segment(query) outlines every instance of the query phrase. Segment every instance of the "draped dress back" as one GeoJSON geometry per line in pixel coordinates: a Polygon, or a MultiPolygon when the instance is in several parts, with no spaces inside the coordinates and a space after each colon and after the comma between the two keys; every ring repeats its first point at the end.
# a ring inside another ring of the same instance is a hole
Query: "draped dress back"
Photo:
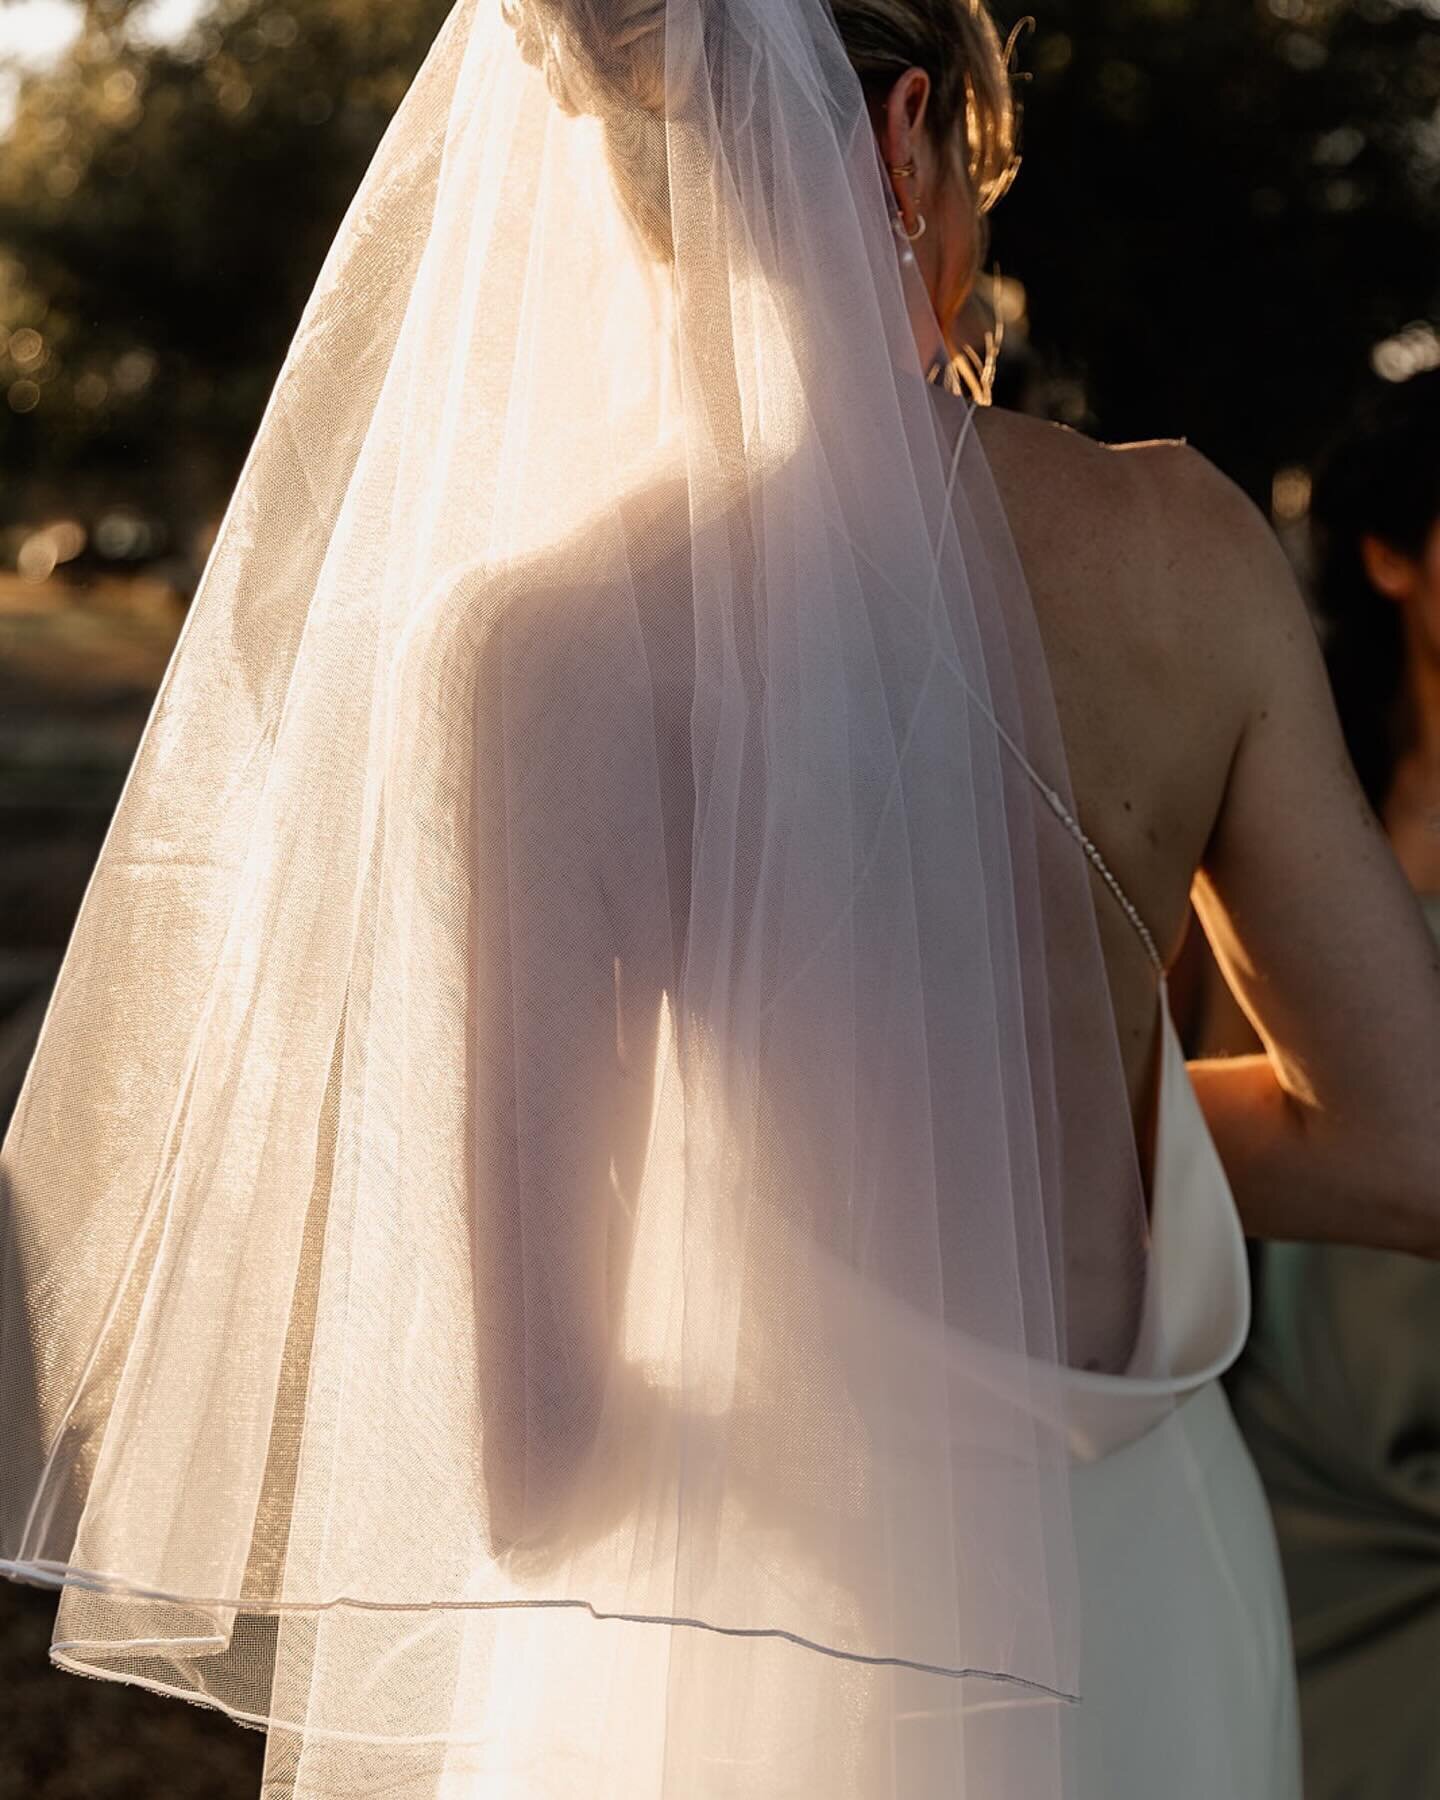
{"type": "MultiPolygon", "coordinates": [[[[1071,1495],[1080,1569],[1081,1695],[1075,1738],[1082,1800],[1301,1800],[1301,1776],[1293,1656],[1274,1530],[1265,1497],[1221,1385],[1248,1338],[1251,1299],[1245,1243],[1232,1192],[1191,1080],[1171,1008],[1167,969],[1141,912],[1063,797],[1002,729],[1001,737],[1059,826],[1094,871],[1099,904],[1117,906],[1156,977],[1159,1042],[1148,1258],[1135,1349],[1118,1369],[1073,1366],[1066,1375],[1067,1430],[1074,1467],[1071,1495]]],[[[1088,1244],[1104,1225],[1104,1196],[1086,1188],[1066,1213],[1071,1235],[1088,1244]]],[[[953,485],[973,426],[973,411],[961,422],[952,463],[953,485]]]]}

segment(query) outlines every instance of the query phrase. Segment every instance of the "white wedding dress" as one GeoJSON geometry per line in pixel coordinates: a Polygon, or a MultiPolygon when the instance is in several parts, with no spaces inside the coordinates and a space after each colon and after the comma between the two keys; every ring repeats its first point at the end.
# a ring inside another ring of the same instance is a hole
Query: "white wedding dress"
{"type": "MultiPolygon", "coordinates": [[[[1060,1707],[1038,1695],[1032,1704],[1051,1709],[1077,1800],[1301,1800],[1297,1693],[1282,1573],[1269,1508],[1220,1382],[1247,1338],[1251,1300],[1244,1241],[1231,1190],[1191,1082],[1155,945],[1135,907],[1068,810],[1055,812],[1099,870],[1157,968],[1161,1058],[1143,1343],[1162,1332],[1168,1379],[1070,1370],[1066,1376],[1080,1598],[1080,1704],[1060,1707]]],[[[892,1670],[895,1731],[880,1744],[864,1722],[867,1672],[775,1638],[725,1636],[707,1630],[613,1636],[603,1670],[596,1669],[591,1621],[507,1620],[503,1651],[490,1650],[489,1667],[541,1666],[571,1697],[563,1720],[544,1701],[549,1685],[472,1679],[457,1702],[479,1736],[528,1744],[528,1772],[515,1786],[482,1756],[452,1753],[436,1800],[571,1800],[579,1786],[546,1780],[553,1767],[583,1769],[587,1800],[825,1799],[815,1780],[818,1738],[859,1793],[897,1792],[910,1800],[1031,1800],[1009,1763],[995,1784],[979,1740],[956,1767],[932,1675],[892,1670]],[[753,1688],[774,1697],[763,1726],[749,1716],[742,1748],[700,1702],[689,1718],[667,1694],[683,1667],[686,1693],[713,1695],[753,1688]],[[632,1696],[629,1733],[611,1704],[614,1692],[632,1696]],[[655,1732],[649,1721],[669,1709],[670,1734],[655,1732]]],[[[1017,1704],[1013,1691],[984,1680],[967,1683],[967,1713],[1001,1720],[1017,1704]]],[[[952,484],[974,415],[953,450],[952,484]]],[[[1020,757],[1033,782],[1049,793],[1043,774],[1020,757]]]]}
{"type": "MultiPolygon", "coordinates": [[[[873,1670],[772,1635],[605,1627],[605,1655],[599,1661],[589,1613],[480,1615],[457,1665],[455,1727],[476,1742],[451,1746],[438,1777],[413,1791],[449,1800],[747,1800],[825,1800],[835,1791],[918,1800],[1029,1800],[1055,1778],[1042,1754],[1032,1779],[1004,1719],[1032,1705],[1050,1711],[1074,1800],[1301,1800],[1297,1693],[1282,1573],[1268,1504],[1220,1383],[1247,1338],[1251,1300],[1244,1240],[1231,1191],[1187,1070],[1160,959],[1138,910],[1039,770],[1008,746],[1102,878],[1155,965],[1161,1038],[1150,1240],[1139,1343],[1153,1366],[1158,1332],[1167,1378],[1068,1370],[1065,1379],[1080,1598],[1080,1704],[1059,1706],[986,1679],[965,1682],[964,1767],[956,1765],[948,1679],[897,1666],[879,1707],[873,1670]],[[766,1695],[735,1724],[723,1696],[766,1695]],[[995,1721],[1003,1747],[990,1762],[980,1720],[995,1721]],[[552,1704],[556,1690],[568,1696],[562,1717],[552,1704]]],[[[650,659],[663,667],[664,606],[647,612],[650,659]]],[[[309,1799],[327,1794],[322,1749],[311,1746],[309,1799]]],[[[952,492],[974,427],[970,412],[951,451],[952,492]]],[[[622,776],[600,813],[619,819],[634,783],[622,776]]],[[[651,541],[686,546],[682,530],[649,518],[651,541]]],[[[647,591],[660,600],[677,582],[660,562],[647,591]]],[[[667,796],[688,843],[687,797],[678,788],[667,796]]]]}
{"type": "Polygon", "coordinates": [[[1082,1694],[1078,1717],[1082,1800],[1299,1800],[1301,1785],[1296,1685],[1282,1573],[1268,1504],[1219,1380],[1244,1346],[1250,1311],[1248,1265],[1232,1194],[1188,1074],[1162,974],[1159,991],[1162,1040],[1149,1299],[1162,1304],[1174,1374],[1165,1382],[1072,1371],[1073,1503],[1081,1585],[1082,1694]]]}

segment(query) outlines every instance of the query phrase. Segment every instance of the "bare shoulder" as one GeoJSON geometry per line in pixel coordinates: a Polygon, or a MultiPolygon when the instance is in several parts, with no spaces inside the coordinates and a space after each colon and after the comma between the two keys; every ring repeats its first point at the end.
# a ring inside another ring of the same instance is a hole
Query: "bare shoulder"
{"type": "Polygon", "coordinates": [[[1183,445],[1161,443],[1112,448],[1059,424],[990,407],[977,416],[977,430],[1029,576],[1043,589],[1051,566],[1070,570],[1069,587],[1099,584],[1119,607],[1130,590],[1154,592],[1158,567],[1175,560],[1169,542],[1177,512],[1192,505],[1183,492],[1192,455],[1183,445]]]}
{"type": "Polygon", "coordinates": [[[990,409],[977,422],[983,449],[1011,530],[1043,639],[1076,796],[1088,829],[1163,947],[1177,946],[1188,918],[1190,887],[1220,815],[1238,747],[1283,662],[1272,619],[1282,614],[1291,634],[1310,629],[1282,552],[1263,517],[1241,491],[1200,454],[1182,442],[1157,441],[1112,447],[1043,421],[990,409]]]}
{"type": "Polygon", "coordinates": [[[1063,514],[1080,507],[1088,519],[1104,519],[1106,535],[1113,544],[1117,528],[1174,555],[1213,568],[1219,561],[1236,556],[1263,562],[1279,552],[1273,535],[1260,511],[1238,486],[1185,440],[1161,439],[1114,445],[1101,443],[1061,424],[989,407],[978,414],[978,428],[996,479],[1021,505],[1031,498],[1059,504],[1063,514]]]}
{"type": "Polygon", "coordinates": [[[1110,447],[1108,455],[1128,468],[1175,564],[1191,572],[1218,602],[1246,594],[1262,599],[1299,598],[1284,552],[1266,517],[1245,492],[1200,452],[1181,440],[1110,447]]]}
{"type": "Polygon", "coordinates": [[[1143,638],[1147,622],[1171,643],[1203,641],[1237,676],[1310,629],[1304,604],[1279,541],[1262,513],[1241,488],[1197,450],[1182,440],[1156,440],[1120,445],[1101,444],[1061,425],[988,408],[980,416],[981,439],[1026,563],[1068,562],[1089,586],[1100,580],[1143,638]]]}
{"type": "Polygon", "coordinates": [[[1022,504],[1033,489],[1039,489],[1064,509],[1079,508],[1092,517],[1100,503],[1106,508],[1133,509],[1141,499],[1144,482],[1138,478],[1134,452],[1174,448],[1170,446],[1133,446],[1124,455],[1064,425],[990,406],[977,411],[976,427],[999,486],[1022,504]]]}

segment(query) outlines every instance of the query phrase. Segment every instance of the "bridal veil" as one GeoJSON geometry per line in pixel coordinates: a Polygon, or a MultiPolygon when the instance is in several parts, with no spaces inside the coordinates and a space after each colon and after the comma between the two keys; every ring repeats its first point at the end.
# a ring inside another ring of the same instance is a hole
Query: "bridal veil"
{"type": "Polygon", "coordinates": [[[1017,754],[1069,794],[1037,626],[973,432],[950,490],[950,446],[921,362],[926,297],[898,252],[866,101],[823,0],[460,0],[376,156],[305,311],[163,685],[85,900],[2,1159],[0,1549],[4,1573],[62,1588],[53,1653],[62,1666],[207,1703],[270,1732],[266,1793],[668,1800],[1062,1796],[1078,1652],[1061,1376],[1068,1360],[1133,1361],[1123,1303],[1145,1261],[1144,1200],[1086,864],[1017,754]],[[1077,1208],[1105,1217],[1104,1255],[1075,1253],[1077,1208]]]}

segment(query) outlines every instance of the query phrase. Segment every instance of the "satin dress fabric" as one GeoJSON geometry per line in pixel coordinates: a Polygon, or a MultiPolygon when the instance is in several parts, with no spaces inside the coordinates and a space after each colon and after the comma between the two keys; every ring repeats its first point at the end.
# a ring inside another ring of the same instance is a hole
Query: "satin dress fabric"
{"type": "Polygon", "coordinates": [[[1297,1695],[1283,1576],[1272,1519],[1258,1474],[1235,1422],[1220,1379],[1240,1354],[1250,1322],[1250,1286],[1244,1239],[1230,1188],[1191,1081],[1162,976],[1160,991],[1162,1041],[1149,1297],[1166,1322],[1172,1376],[1166,1381],[1076,1372],[1070,1377],[1073,1506],[1081,1582],[1081,1699],[1077,1723],[1081,1800],[1299,1800],[1302,1790],[1297,1695]]]}

